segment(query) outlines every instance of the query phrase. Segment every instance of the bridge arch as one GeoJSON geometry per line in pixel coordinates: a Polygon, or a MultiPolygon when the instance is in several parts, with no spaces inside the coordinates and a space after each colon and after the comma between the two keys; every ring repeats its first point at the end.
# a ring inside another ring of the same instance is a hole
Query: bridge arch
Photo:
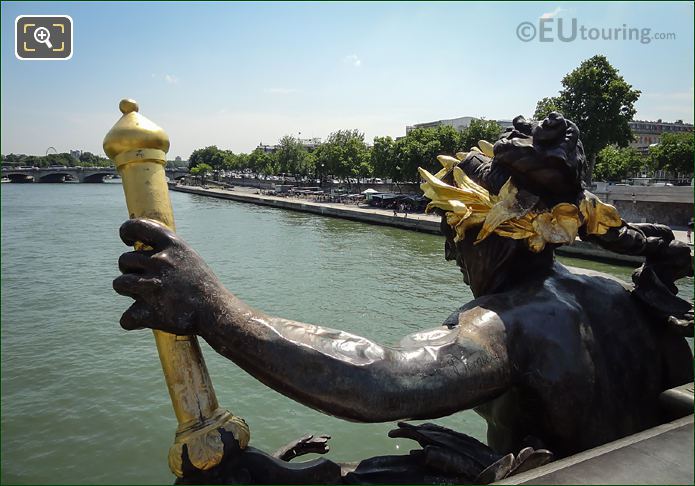
{"type": "Polygon", "coordinates": [[[103,183],[105,177],[109,175],[113,175],[114,174],[110,171],[106,172],[98,172],[90,173],[87,175],[82,176],[80,181],[84,183],[103,183]]]}
{"type": "Polygon", "coordinates": [[[74,181],[78,179],[72,174],[65,172],[53,172],[44,175],[38,178],[37,182],[42,183],[61,183],[70,180],[74,181]]]}
{"type": "Polygon", "coordinates": [[[23,173],[10,173],[8,174],[3,174],[3,177],[7,177],[11,183],[29,183],[34,182],[34,176],[23,173]]]}

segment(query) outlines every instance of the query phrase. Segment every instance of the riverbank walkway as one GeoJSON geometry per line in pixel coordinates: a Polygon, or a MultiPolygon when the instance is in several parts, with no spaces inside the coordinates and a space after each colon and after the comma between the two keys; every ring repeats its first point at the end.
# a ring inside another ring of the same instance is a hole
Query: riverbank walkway
{"type": "MultiPolygon", "coordinates": [[[[440,217],[433,214],[395,212],[391,209],[384,209],[361,205],[341,203],[319,202],[299,197],[262,194],[259,189],[246,187],[222,188],[207,188],[196,186],[176,185],[172,183],[169,188],[173,191],[193,194],[304,212],[345,219],[389,226],[435,234],[440,234],[440,217]]],[[[574,244],[562,246],[556,250],[558,254],[581,258],[631,265],[639,264],[643,261],[643,257],[620,255],[607,251],[592,244],[577,239],[574,244]]],[[[675,238],[687,244],[686,231],[674,230],[675,238]]]]}

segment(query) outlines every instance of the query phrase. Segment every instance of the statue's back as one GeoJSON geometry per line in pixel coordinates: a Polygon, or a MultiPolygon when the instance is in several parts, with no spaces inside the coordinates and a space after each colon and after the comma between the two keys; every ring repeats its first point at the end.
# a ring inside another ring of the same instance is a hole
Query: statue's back
{"type": "Polygon", "coordinates": [[[551,275],[535,284],[520,286],[519,290],[478,299],[482,305],[498,312],[506,328],[510,360],[515,373],[513,387],[502,396],[476,410],[488,420],[490,445],[497,450],[513,450],[526,443],[543,446],[562,456],[602,444],[658,424],[663,420],[657,397],[663,390],[692,380],[692,355],[685,339],[674,335],[650,317],[641,304],[625,287],[611,278],[573,274],[559,264],[551,275]]]}

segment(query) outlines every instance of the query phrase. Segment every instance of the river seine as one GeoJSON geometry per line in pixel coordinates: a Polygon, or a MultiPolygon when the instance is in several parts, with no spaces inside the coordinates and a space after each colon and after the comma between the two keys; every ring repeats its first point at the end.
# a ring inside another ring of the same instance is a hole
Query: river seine
{"type": "MultiPolygon", "coordinates": [[[[140,483],[172,483],[166,459],[176,425],[150,331],[124,332],[117,322],[131,301],[114,293],[110,283],[118,273],[116,260],[126,248],[118,239],[118,226],[128,217],[120,184],[2,184],[2,383],[2,483],[140,483]]],[[[409,332],[437,326],[453,311],[472,297],[455,265],[443,259],[442,237],[178,193],[171,193],[179,234],[198,250],[229,289],[254,306],[275,315],[347,330],[384,343],[394,343],[409,332]]],[[[348,423],[311,410],[261,385],[200,341],[220,403],[248,421],[253,445],[269,452],[308,432],[332,435],[330,459],[355,460],[379,454],[408,453],[414,442],[390,439],[385,435],[395,424],[367,425],[348,423]]],[[[485,440],[484,423],[474,412],[463,412],[436,422],[485,440]]],[[[574,260],[572,265],[587,266],[629,279],[631,269],[574,260]]],[[[692,295],[692,278],[681,282],[685,295],[692,295]]]]}

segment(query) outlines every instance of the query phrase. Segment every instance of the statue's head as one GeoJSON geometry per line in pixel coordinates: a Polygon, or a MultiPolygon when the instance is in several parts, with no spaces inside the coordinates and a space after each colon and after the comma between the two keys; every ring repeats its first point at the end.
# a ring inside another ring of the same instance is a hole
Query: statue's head
{"type": "Polygon", "coordinates": [[[602,234],[610,227],[620,225],[620,218],[612,206],[605,205],[584,190],[583,179],[586,161],[577,126],[558,113],[552,113],[540,122],[526,120],[520,116],[513,120],[513,128],[507,130],[493,146],[484,142],[469,152],[457,154],[457,158],[438,157],[444,168],[435,175],[423,170],[419,171],[425,181],[421,187],[431,201],[428,207],[437,209],[442,215],[442,231],[446,238],[445,258],[456,260],[476,296],[498,290],[505,284],[510,268],[542,271],[552,263],[554,247],[573,242],[580,227],[585,226],[589,234],[602,234]]]}
{"type": "Polygon", "coordinates": [[[510,177],[517,188],[538,196],[546,207],[551,207],[561,202],[576,203],[583,189],[583,180],[586,169],[586,160],[579,130],[575,124],[556,112],[552,112],[542,121],[527,121],[520,115],[513,120],[513,128],[508,129],[493,146],[493,158],[488,159],[491,171],[487,172],[476,172],[476,166],[481,160],[472,161],[476,155],[463,160],[460,166],[470,177],[493,194],[497,194],[510,177]]]}

